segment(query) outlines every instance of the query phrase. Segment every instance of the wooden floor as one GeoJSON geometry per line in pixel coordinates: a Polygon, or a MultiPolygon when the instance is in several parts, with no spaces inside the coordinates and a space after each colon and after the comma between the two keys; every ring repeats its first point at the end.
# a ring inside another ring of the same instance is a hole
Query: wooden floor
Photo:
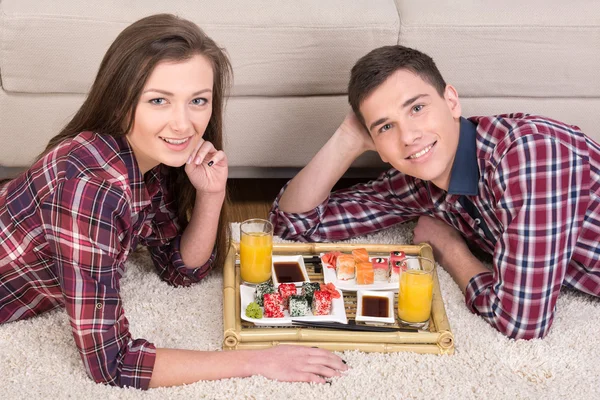
{"type": "MultiPolygon", "coordinates": [[[[231,202],[231,218],[232,222],[240,222],[252,218],[266,218],[275,198],[288,179],[266,179],[229,179],[228,184],[231,202]]],[[[365,181],[365,179],[343,178],[334,188],[334,190],[348,187],[360,181],[365,181]]]]}

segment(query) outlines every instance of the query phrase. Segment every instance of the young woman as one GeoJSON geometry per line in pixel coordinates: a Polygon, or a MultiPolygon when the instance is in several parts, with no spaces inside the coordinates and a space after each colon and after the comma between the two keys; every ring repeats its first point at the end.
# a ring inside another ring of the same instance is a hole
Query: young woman
{"type": "Polygon", "coordinates": [[[201,280],[216,265],[222,265],[228,243],[227,222],[225,218],[227,158],[222,149],[223,104],[231,73],[230,63],[222,50],[193,23],[175,16],[162,14],[145,18],[129,26],[118,36],[105,55],[94,83],[83,105],[63,130],[51,140],[44,152],[28,171],[0,186],[0,323],[24,319],[64,305],[69,315],[74,338],[88,375],[97,382],[140,388],[176,385],[202,380],[261,375],[277,380],[322,382],[348,368],[340,358],[322,349],[286,346],[257,351],[207,352],[157,348],[147,340],[131,338],[119,292],[120,282],[128,255],[139,244],[147,246],[161,278],[174,285],[188,285],[201,280]]]}

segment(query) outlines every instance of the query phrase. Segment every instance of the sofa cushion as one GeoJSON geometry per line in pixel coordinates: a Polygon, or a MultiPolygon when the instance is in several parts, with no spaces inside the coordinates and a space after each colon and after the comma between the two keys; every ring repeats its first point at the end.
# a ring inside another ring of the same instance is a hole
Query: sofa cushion
{"type": "Polygon", "coordinates": [[[394,0],[276,0],[258,0],[248,1],[226,0],[201,1],[179,0],[163,1],[151,0],[90,2],[75,0],[50,1],[28,0],[2,0],[2,31],[0,55],[0,67],[3,88],[10,92],[43,93],[85,93],[93,81],[102,57],[115,37],[129,24],[145,16],[163,12],[174,13],[195,22],[230,53],[235,74],[233,95],[263,95],[267,96],[335,94],[345,93],[350,69],[357,59],[374,47],[398,43],[399,20],[394,0]]]}
{"type": "Polygon", "coordinates": [[[401,20],[400,43],[423,51],[432,56],[447,81],[455,86],[461,96],[482,97],[500,96],[563,97],[600,97],[600,75],[597,70],[600,63],[600,2],[588,0],[549,0],[469,1],[429,0],[425,12],[423,2],[396,0],[401,20]]]}

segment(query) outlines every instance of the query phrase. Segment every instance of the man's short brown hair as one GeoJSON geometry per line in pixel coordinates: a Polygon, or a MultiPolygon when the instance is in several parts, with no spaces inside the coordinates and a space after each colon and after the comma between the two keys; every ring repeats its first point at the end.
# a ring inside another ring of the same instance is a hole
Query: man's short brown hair
{"type": "Polygon", "coordinates": [[[352,69],[348,89],[349,102],[354,112],[364,126],[365,124],[364,118],[359,109],[360,105],[369,95],[395,72],[402,69],[413,72],[426,82],[432,85],[443,98],[446,84],[432,58],[420,51],[399,45],[393,45],[376,48],[358,60],[352,69]]]}

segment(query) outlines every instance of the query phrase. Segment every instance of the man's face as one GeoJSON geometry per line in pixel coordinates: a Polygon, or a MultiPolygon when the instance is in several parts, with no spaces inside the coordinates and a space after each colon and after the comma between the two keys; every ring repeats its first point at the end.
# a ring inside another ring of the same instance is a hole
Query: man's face
{"type": "Polygon", "coordinates": [[[389,163],[400,172],[421,179],[429,181],[447,191],[459,137],[461,108],[455,89],[449,85],[445,88],[444,97],[441,97],[434,87],[412,72],[399,69],[362,102],[360,109],[370,134],[383,161],[389,163]]]}

